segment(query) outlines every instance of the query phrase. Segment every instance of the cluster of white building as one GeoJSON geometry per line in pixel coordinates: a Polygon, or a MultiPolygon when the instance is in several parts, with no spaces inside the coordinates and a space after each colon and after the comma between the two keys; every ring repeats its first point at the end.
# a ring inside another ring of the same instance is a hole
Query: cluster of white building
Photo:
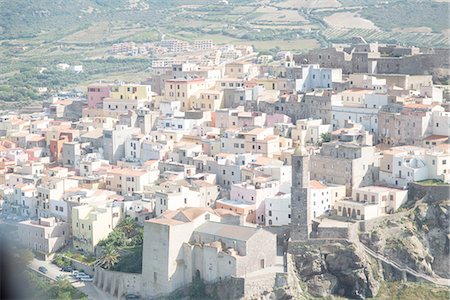
{"type": "MultiPolygon", "coordinates": [[[[61,247],[68,245],[94,254],[98,242],[106,237],[125,216],[131,217],[144,225],[144,259],[141,294],[149,296],[166,294],[189,283],[197,271],[208,282],[232,276],[241,277],[275,265],[276,247],[275,235],[255,226],[285,226],[291,223],[292,181],[300,170],[291,164],[296,147],[304,148],[310,160],[310,181],[306,186],[311,205],[306,208],[313,219],[332,214],[358,220],[366,220],[395,212],[407,199],[408,183],[431,179],[450,183],[450,155],[448,142],[450,118],[449,107],[429,76],[366,74],[344,75],[339,68],[325,68],[315,64],[296,64],[289,54],[280,60],[270,61],[241,60],[210,66],[189,62],[154,65],[151,80],[144,83],[95,83],[88,86],[87,101],[60,99],[50,101],[42,112],[29,113],[5,112],[0,119],[0,186],[3,211],[32,219],[20,223],[19,231],[26,246],[48,257],[61,247]],[[258,247],[263,239],[266,247],[258,247]]],[[[224,46],[219,57],[231,59],[248,55],[251,50],[224,46]]],[[[178,41],[163,41],[160,46],[178,52],[188,46],[178,41]]],[[[208,51],[214,46],[206,40],[193,43],[195,49],[208,51]]]]}

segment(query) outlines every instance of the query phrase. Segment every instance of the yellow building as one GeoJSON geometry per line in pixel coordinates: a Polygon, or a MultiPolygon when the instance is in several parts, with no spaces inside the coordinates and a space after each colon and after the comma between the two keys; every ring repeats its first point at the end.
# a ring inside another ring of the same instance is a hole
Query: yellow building
{"type": "Polygon", "coordinates": [[[373,90],[365,89],[359,89],[353,88],[355,89],[351,89],[343,91],[339,94],[341,97],[342,104],[345,106],[360,106],[364,105],[365,101],[365,96],[368,94],[373,94],[374,92],[373,90]]]}
{"type": "Polygon", "coordinates": [[[201,90],[191,102],[191,105],[193,109],[200,110],[205,110],[214,111],[223,108],[223,92],[221,91],[209,90],[201,90]]]}
{"type": "Polygon", "coordinates": [[[135,100],[141,99],[145,99],[151,101],[152,94],[150,85],[128,84],[122,84],[118,85],[112,86],[110,96],[111,99],[135,100]]]}
{"type": "Polygon", "coordinates": [[[201,78],[195,78],[191,79],[179,79],[167,80],[165,83],[165,99],[171,101],[181,101],[181,111],[191,110],[191,101],[195,94],[201,90],[205,90],[214,86],[214,81],[207,81],[201,78]]]}
{"type": "Polygon", "coordinates": [[[93,253],[98,242],[107,237],[123,218],[123,209],[120,203],[109,202],[109,203],[98,206],[92,204],[77,206],[72,209],[72,222],[73,246],[78,249],[82,249],[87,252],[93,253]]]}

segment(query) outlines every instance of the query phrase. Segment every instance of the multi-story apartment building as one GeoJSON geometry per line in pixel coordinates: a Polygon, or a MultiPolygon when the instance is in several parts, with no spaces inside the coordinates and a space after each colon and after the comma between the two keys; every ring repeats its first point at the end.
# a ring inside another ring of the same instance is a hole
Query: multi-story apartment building
{"type": "Polygon", "coordinates": [[[383,156],[380,162],[380,180],[385,183],[397,187],[406,188],[409,182],[415,182],[430,179],[442,180],[446,182],[450,182],[450,169],[449,165],[450,161],[450,154],[448,145],[441,145],[441,146],[429,149],[412,146],[406,146],[396,147],[383,151],[383,156]]]}
{"type": "Polygon", "coordinates": [[[69,244],[70,240],[70,224],[63,222],[58,222],[53,218],[40,218],[37,220],[29,220],[18,223],[18,231],[19,242],[25,247],[39,254],[42,258],[46,259],[51,258],[54,253],[63,247],[69,244]]]}
{"type": "Polygon", "coordinates": [[[389,105],[384,107],[379,111],[378,120],[379,142],[393,146],[406,145],[413,145],[420,146],[425,138],[433,134],[442,134],[448,136],[450,118],[450,114],[445,112],[444,108],[438,105],[434,106],[430,105],[413,103],[415,104],[406,104],[402,106],[396,105],[389,105]]]}
{"type": "Polygon", "coordinates": [[[99,84],[92,84],[88,85],[87,92],[88,107],[93,108],[99,108],[103,106],[103,100],[110,97],[111,87],[111,85],[98,83],[99,84]]]}
{"type": "Polygon", "coordinates": [[[214,81],[208,81],[202,78],[183,78],[179,79],[175,79],[167,80],[164,85],[164,99],[171,101],[180,101],[181,105],[181,111],[186,111],[192,109],[191,99],[195,94],[201,90],[206,90],[210,88],[214,85],[214,81]]]}
{"type": "Polygon", "coordinates": [[[311,178],[329,183],[346,185],[347,195],[350,195],[353,187],[354,188],[373,184],[377,179],[377,172],[379,164],[379,158],[373,146],[361,145],[337,141],[324,143],[319,153],[311,156],[311,178]]]}
{"type": "Polygon", "coordinates": [[[115,129],[103,129],[103,150],[104,158],[108,160],[112,163],[115,163],[125,157],[125,143],[128,137],[134,134],[140,134],[140,128],[131,127],[120,125],[116,125],[115,129]]]}
{"type": "Polygon", "coordinates": [[[107,171],[106,182],[106,188],[109,190],[116,191],[118,194],[123,195],[136,193],[144,191],[144,187],[155,181],[159,175],[159,170],[136,169],[126,168],[115,168],[107,171]]]}
{"type": "Polygon", "coordinates": [[[407,190],[389,188],[380,186],[367,186],[360,188],[354,189],[351,198],[347,198],[336,201],[335,205],[335,209],[338,215],[359,220],[367,220],[394,213],[407,199],[407,190]]]}
{"type": "Polygon", "coordinates": [[[109,202],[102,204],[88,204],[77,206],[72,208],[72,224],[73,246],[77,249],[91,253],[95,252],[95,248],[99,241],[107,237],[110,232],[119,224],[123,217],[123,211],[122,204],[118,202],[109,202]]]}

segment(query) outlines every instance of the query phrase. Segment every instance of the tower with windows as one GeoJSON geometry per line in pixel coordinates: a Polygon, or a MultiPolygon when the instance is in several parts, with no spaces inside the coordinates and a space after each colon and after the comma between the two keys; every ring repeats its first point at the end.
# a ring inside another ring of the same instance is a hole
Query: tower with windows
{"type": "Polygon", "coordinates": [[[292,157],[292,176],[291,199],[291,240],[306,240],[310,238],[312,229],[311,206],[311,201],[309,193],[310,175],[310,158],[306,150],[300,146],[296,148],[292,157]]]}

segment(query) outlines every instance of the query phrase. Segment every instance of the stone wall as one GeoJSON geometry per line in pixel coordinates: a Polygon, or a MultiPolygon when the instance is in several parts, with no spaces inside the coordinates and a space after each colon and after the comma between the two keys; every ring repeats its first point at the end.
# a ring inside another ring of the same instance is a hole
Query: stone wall
{"type": "Polygon", "coordinates": [[[245,282],[244,278],[236,278],[232,278],[224,279],[218,282],[214,283],[206,284],[205,290],[207,295],[214,299],[231,299],[229,300],[238,299],[242,299],[245,294],[245,282]]]}
{"type": "Polygon", "coordinates": [[[284,114],[291,118],[294,125],[297,120],[306,118],[304,106],[301,102],[291,101],[283,101],[269,102],[261,101],[258,105],[258,111],[271,115],[278,113],[284,114]]]}
{"type": "Polygon", "coordinates": [[[73,259],[64,255],[61,255],[67,260],[69,260],[72,267],[77,270],[82,271],[88,275],[93,276],[94,276],[94,266],[90,264],[84,263],[80,261],[73,259]]]}
{"type": "MultiPolygon", "coordinates": [[[[407,74],[416,75],[427,74],[434,75],[435,69],[440,68],[449,69],[450,65],[448,58],[450,54],[448,49],[435,49],[434,53],[430,53],[399,57],[389,57],[369,58],[367,63],[375,62],[376,66],[376,73],[381,74],[407,74]]],[[[357,60],[362,58],[355,54],[351,55],[343,52],[337,51],[333,48],[313,50],[306,54],[294,55],[294,61],[298,64],[305,62],[312,64],[320,64],[321,67],[336,68],[342,68],[343,74],[354,73],[364,73],[369,70],[363,65],[365,61],[360,64],[357,60]]],[[[359,55],[367,55],[365,52],[359,55]]]]}
{"type": "Polygon", "coordinates": [[[333,227],[319,227],[317,231],[317,238],[322,239],[350,239],[351,234],[351,228],[349,227],[343,227],[339,228],[333,227]]]}
{"type": "Polygon", "coordinates": [[[249,299],[254,299],[263,294],[273,289],[275,285],[275,281],[276,275],[275,273],[269,273],[255,277],[245,278],[245,297],[249,299]]]}
{"type": "MultiPolygon", "coordinates": [[[[409,193],[407,193],[413,197],[415,196],[421,199],[424,195],[424,201],[428,203],[433,203],[438,202],[444,200],[450,200],[450,186],[428,186],[415,183],[410,183],[408,186],[409,193]]],[[[414,199],[409,199],[412,200],[414,199]]]]}
{"type": "Polygon", "coordinates": [[[94,284],[100,289],[112,296],[112,298],[121,299],[125,297],[125,295],[130,294],[140,295],[141,281],[141,274],[119,272],[106,270],[96,266],[94,277],[94,284]]]}
{"type": "Polygon", "coordinates": [[[287,245],[287,242],[290,236],[290,232],[291,228],[289,225],[286,225],[282,226],[268,226],[263,228],[268,231],[277,235],[277,246],[279,247],[283,247],[287,245]]]}

